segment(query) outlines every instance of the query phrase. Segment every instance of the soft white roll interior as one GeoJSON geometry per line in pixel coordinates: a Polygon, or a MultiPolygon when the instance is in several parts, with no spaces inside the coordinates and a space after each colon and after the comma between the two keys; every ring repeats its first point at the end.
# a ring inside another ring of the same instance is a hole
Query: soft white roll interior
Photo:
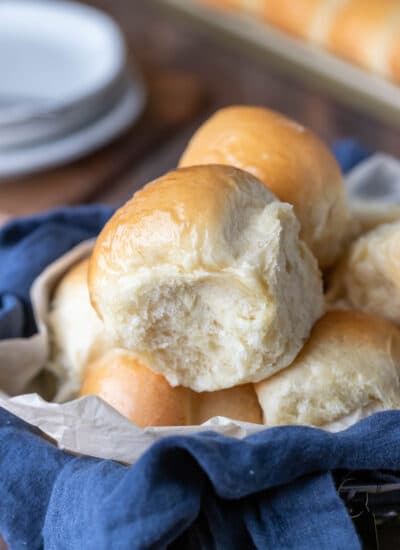
{"type": "Polygon", "coordinates": [[[323,306],[320,276],[316,261],[304,243],[299,240],[299,225],[290,205],[279,202],[256,178],[242,171],[226,166],[202,166],[178,170],[145,187],[113,217],[97,241],[91,261],[89,281],[93,303],[102,317],[112,340],[126,349],[133,349],[157,372],[163,374],[172,385],[184,385],[196,391],[212,391],[262,379],[287,366],[299,351],[315,320],[321,315],[323,306]]]}
{"type": "Polygon", "coordinates": [[[339,264],[332,276],[327,295],[328,304],[345,303],[349,307],[385,317],[400,324],[400,221],[391,223],[379,226],[355,240],[352,244],[347,254],[339,264]]]}
{"type": "Polygon", "coordinates": [[[326,313],[315,325],[309,339],[297,357],[289,367],[255,386],[264,417],[264,423],[270,426],[286,424],[294,424],[318,426],[328,429],[338,422],[351,423],[375,411],[396,408],[400,408],[400,331],[397,326],[389,321],[360,312],[336,310],[326,313]]]}

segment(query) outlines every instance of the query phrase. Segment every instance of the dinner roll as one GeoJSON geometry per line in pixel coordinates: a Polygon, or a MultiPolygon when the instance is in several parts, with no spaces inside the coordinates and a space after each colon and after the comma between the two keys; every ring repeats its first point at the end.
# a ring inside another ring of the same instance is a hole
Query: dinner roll
{"type": "Polygon", "coordinates": [[[152,426],[169,426],[190,424],[190,391],[182,387],[171,387],[163,376],[155,373],[146,367],[135,354],[121,350],[113,349],[95,361],[89,364],[84,373],[80,395],[97,395],[137,425],[141,427],[152,426]]]}
{"type": "Polygon", "coordinates": [[[62,400],[72,396],[79,391],[82,371],[88,361],[102,354],[109,346],[102,322],[98,317],[90,302],[87,281],[88,264],[90,260],[86,259],[76,264],[61,280],[55,290],[51,305],[51,309],[48,319],[51,347],[51,355],[48,367],[57,377],[59,389],[56,400],[62,400]]]}
{"type": "Polygon", "coordinates": [[[94,394],[99,396],[140,427],[153,426],[195,425],[200,424],[215,416],[223,416],[248,422],[261,423],[261,410],[255,393],[254,386],[250,384],[215,392],[197,393],[182,387],[171,387],[163,376],[155,373],[144,365],[136,355],[126,351],[114,349],[89,365],[84,374],[80,395],[89,395],[94,394]]]}
{"type": "Polygon", "coordinates": [[[265,185],[283,201],[292,204],[301,225],[301,235],[319,261],[321,267],[326,268],[332,265],[342,252],[347,235],[349,219],[344,186],[340,169],[336,161],[322,141],[311,132],[299,124],[282,115],[264,108],[241,106],[235,106],[220,110],[200,127],[190,141],[180,161],[180,166],[185,166],[217,163],[231,165],[249,172],[260,179],[265,185]]]}
{"type": "Polygon", "coordinates": [[[335,54],[358,64],[367,69],[372,70],[398,81],[400,80],[400,6],[398,0],[281,0],[277,1],[267,0],[202,0],[204,4],[209,4],[222,8],[233,8],[255,16],[258,20],[265,21],[291,34],[326,48],[335,54]]]}
{"type": "Polygon", "coordinates": [[[400,408],[400,332],[396,325],[389,321],[360,312],[348,311],[332,311],[325,314],[315,325],[308,341],[291,366],[270,378],[256,385],[256,389],[264,416],[264,423],[270,426],[288,424],[310,425],[331,428],[345,427],[352,422],[375,411],[396,408],[400,408]]]}
{"type": "Polygon", "coordinates": [[[366,68],[394,78],[398,78],[394,61],[394,55],[396,51],[396,39],[399,35],[400,29],[400,12],[398,0],[349,0],[342,2],[336,0],[336,10],[327,29],[325,45],[336,54],[356,63],[366,68]]]}
{"type": "Polygon", "coordinates": [[[288,365],[299,351],[314,322],[321,314],[323,306],[320,276],[316,262],[306,246],[298,237],[299,225],[290,205],[279,202],[268,189],[250,174],[227,166],[199,166],[171,172],[144,187],[111,218],[96,241],[89,268],[89,286],[92,302],[116,346],[135,351],[154,371],[164,375],[172,386],[183,385],[197,391],[212,391],[263,379],[288,365]]]}
{"type": "Polygon", "coordinates": [[[328,304],[334,305],[338,302],[347,303],[349,307],[385,317],[400,324],[400,221],[380,226],[356,239],[351,245],[348,253],[338,266],[332,275],[327,295],[328,304]]]}

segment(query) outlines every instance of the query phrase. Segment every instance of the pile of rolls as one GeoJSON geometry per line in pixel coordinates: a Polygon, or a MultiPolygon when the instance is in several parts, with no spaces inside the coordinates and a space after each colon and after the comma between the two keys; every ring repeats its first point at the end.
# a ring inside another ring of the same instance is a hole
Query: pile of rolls
{"type": "Polygon", "coordinates": [[[327,49],[336,55],[367,69],[394,80],[400,83],[400,5],[398,0],[281,0],[277,1],[263,0],[252,2],[245,0],[202,0],[203,3],[213,6],[241,11],[252,15],[302,39],[327,49]]]}
{"type": "Polygon", "coordinates": [[[97,238],[91,257],[73,266],[55,288],[48,320],[53,346],[48,368],[58,375],[58,401],[77,395],[98,395],[138,426],[197,425],[215,416],[268,425],[303,424],[337,431],[372,413],[400,406],[400,222],[379,226],[361,235],[347,202],[341,171],[327,147],[309,130],[284,116],[264,108],[239,106],[219,110],[197,130],[184,151],[177,169],[146,185],[113,215],[97,238]]]}

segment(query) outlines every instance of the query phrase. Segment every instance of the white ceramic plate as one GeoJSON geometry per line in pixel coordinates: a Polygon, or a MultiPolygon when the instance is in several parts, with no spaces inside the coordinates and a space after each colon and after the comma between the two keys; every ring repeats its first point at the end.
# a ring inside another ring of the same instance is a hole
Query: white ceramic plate
{"type": "Polygon", "coordinates": [[[64,133],[83,125],[94,119],[111,106],[121,92],[121,81],[126,59],[124,40],[117,25],[108,16],[97,10],[74,2],[47,0],[0,0],[0,148],[24,144],[64,133]]]}
{"type": "Polygon", "coordinates": [[[76,131],[49,142],[44,142],[31,146],[0,150],[0,182],[9,181],[15,177],[39,171],[68,163],[86,155],[105,145],[122,133],[138,118],[142,111],[145,103],[145,90],[138,77],[134,82],[129,84],[118,102],[100,118],[88,125],[76,131]]]}

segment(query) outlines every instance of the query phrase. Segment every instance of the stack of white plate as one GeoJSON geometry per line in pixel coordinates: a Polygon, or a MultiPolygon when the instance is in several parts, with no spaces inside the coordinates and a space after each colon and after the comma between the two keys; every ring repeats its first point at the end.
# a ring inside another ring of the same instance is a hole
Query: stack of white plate
{"type": "Polygon", "coordinates": [[[113,20],[100,11],[77,3],[52,0],[1,0],[0,5],[0,178],[4,180],[56,166],[75,160],[101,147],[126,130],[141,113],[146,99],[141,76],[131,65],[127,71],[125,43],[119,29],[113,20]]]}

